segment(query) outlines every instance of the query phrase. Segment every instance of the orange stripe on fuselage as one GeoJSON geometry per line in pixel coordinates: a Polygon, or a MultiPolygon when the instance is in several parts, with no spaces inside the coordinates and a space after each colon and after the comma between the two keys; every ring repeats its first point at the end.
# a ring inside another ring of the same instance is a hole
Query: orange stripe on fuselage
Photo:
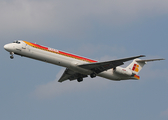
{"type": "Polygon", "coordinates": [[[22,42],[25,42],[27,45],[32,46],[33,46],[30,42],[24,41],[22,42]]]}
{"type": "Polygon", "coordinates": [[[36,44],[30,42],[24,41],[26,44],[32,47],[43,50],[48,51],[53,53],[58,54],[69,57],[84,61],[89,62],[97,62],[97,61],[82,57],[68,53],[61,51],[46,47],[36,44]]]}

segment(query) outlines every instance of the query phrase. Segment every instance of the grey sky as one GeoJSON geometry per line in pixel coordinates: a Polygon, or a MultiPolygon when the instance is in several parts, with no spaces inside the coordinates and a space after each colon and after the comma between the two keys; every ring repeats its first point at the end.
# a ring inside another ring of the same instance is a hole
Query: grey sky
{"type": "MultiPolygon", "coordinates": [[[[117,1],[113,0],[87,0],[83,1],[75,0],[48,0],[36,1],[28,0],[0,0],[0,32],[1,62],[0,93],[1,97],[0,102],[0,119],[5,120],[25,120],[36,119],[34,120],[59,119],[63,120],[70,119],[91,120],[95,119],[100,120],[104,119],[109,120],[113,119],[120,120],[126,119],[135,120],[147,120],[151,119],[156,120],[168,120],[168,69],[167,60],[158,62],[153,62],[146,65],[139,74],[141,78],[139,81],[122,81],[118,82],[112,81],[98,77],[93,79],[87,78],[81,83],[67,81],[63,83],[56,82],[63,72],[64,68],[33,60],[15,55],[15,59],[10,61],[9,54],[3,48],[4,44],[20,39],[41,44],[47,46],[84,56],[89,58],[96,59],[101,61],[114,59],[143,54],[147,56],[146,58],[163,58],[168,59],[167,51],[168,37],[167,31],[168,29],[168,1],[164,0],[126,0],[117,1]]],[[[129,62],[124,65],[125,66],[129,65],[129,62]]]]}

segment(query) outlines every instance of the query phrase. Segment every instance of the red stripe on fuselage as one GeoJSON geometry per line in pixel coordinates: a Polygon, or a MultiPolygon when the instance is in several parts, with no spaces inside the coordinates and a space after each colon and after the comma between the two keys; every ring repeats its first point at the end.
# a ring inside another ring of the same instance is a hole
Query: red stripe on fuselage
{"type": "Polygon", "coordinates": [[[97,61],[86,58],[75,55],[68,53],[60,51],[59,52],[60,54],[74,58],[79,59],[90,62],[97,62],[97,61]]]}
{"type": "Polygon", "coordinates": [[[88,58],[84,58],[84,57],[82,57],[75,55],[69,53],[63,52],[63,51],[55,50],[55,49],[51,50],[52,48],[45,47],[40,45],[42,45],[34,44],[34,43],[30,43],[33,45],[32,47],[35,47],[39,49],[42,49],[42,50],[47,50],[47,51],[53,52],[57,54],[64,55],[64,56],[71,57],[71,58],[79,59],[79,60],[87,61],[87,62],[98,62],[94,60],[88,59],[88,58]],[[53,51],[54,50],[54,51],[53,51]]]}

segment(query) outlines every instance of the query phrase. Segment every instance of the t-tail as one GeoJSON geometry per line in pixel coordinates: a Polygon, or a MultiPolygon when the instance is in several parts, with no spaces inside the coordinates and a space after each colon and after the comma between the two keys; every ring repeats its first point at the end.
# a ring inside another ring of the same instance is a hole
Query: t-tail
{"type": "Polygon", "coordinates": [[[136,79],[140,79],[140,76],[139,78],[138,74],[146,63],[152,61],[156,61],[163,60],[165,59],[152,59],[144,60],[138,59],[134,59],[132,63],[125,68],[128,69],[132,71],[134,79],[135,78],[136,79]]]}

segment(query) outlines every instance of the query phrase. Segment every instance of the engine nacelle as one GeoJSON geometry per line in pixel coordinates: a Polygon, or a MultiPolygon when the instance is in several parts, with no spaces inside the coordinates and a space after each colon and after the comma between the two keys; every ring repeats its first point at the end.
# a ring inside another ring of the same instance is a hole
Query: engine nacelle
{"type": "Polygon", "coordinates": [[[115,72],[122,75],[131,76],[133,75],[132,71],[128,69],[119,67],[115,67],[117,68],[113,71],[115,72]]]}

